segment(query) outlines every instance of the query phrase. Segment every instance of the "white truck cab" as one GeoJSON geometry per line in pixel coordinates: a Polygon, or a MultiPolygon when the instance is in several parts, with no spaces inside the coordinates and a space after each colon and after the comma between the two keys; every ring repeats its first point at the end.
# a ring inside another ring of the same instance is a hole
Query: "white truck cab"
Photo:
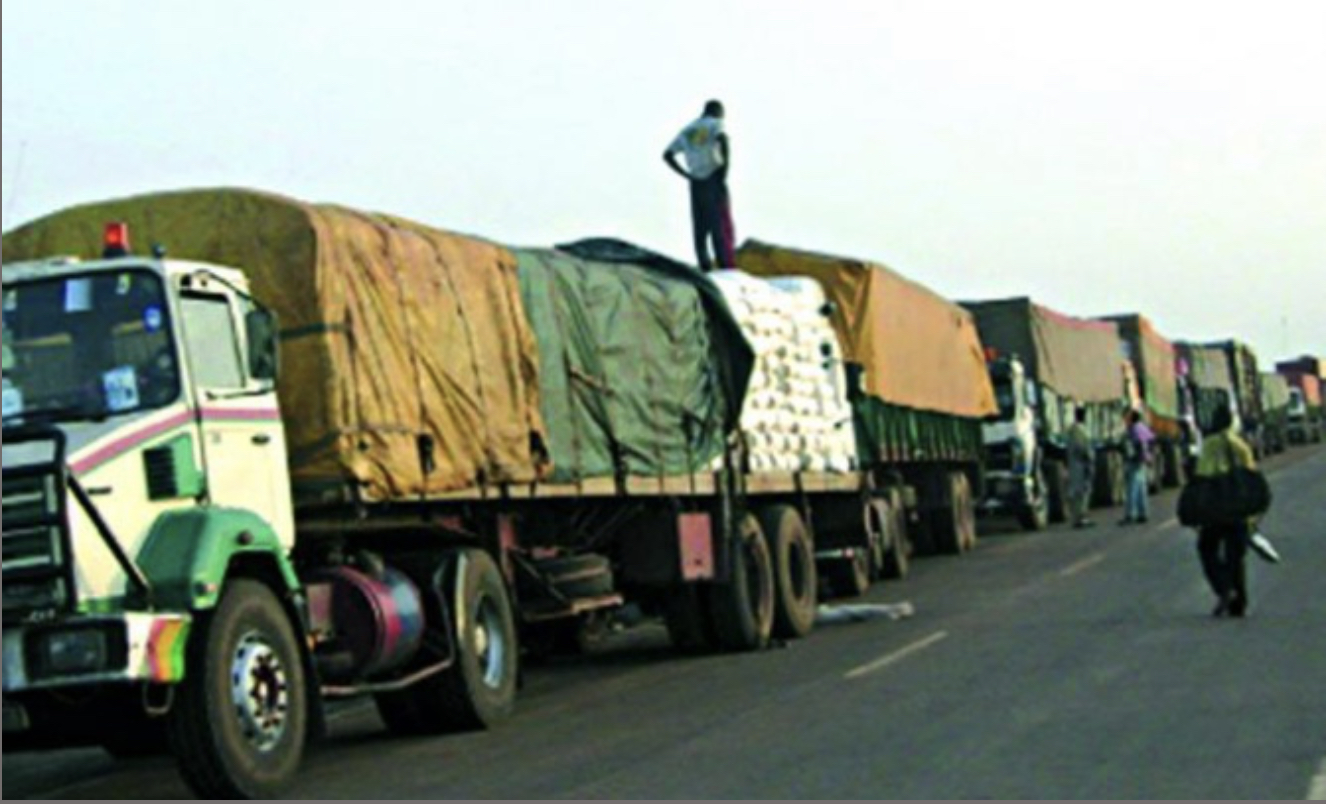
{"type": "Polygon", "coordinates": [[[92,684],[163,685],[180,681],[193,602],[217,596],[211,565],[256,546],[284,556],[295,540],[284,439],[274,385],[275,329],[270,316],[252,301],[244,275],[234,269],[127,253],[127,232],[111,226],[103,259],[84,261],[69,258],[8,264],[3,267],[3,675],[5,732],[20,732],[30,724],[23,694],[92,684]],[[215,545],[208,532],[184,528],[201,513],[243,523],[238,545],[215,545]]]}

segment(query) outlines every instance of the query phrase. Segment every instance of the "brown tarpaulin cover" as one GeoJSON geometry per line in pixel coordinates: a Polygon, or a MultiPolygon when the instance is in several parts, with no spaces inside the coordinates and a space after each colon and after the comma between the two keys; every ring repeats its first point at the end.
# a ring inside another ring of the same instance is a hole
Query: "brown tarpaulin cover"
{"type": "Polygon", "coordinates": [[[539,404],[537,350],[520,299],[514,255],[498,245],[395,218],[240,189],[221,189],[155,194],[70,208],[4,234],[3,255],[6,261],[70,254],[87,258],[99,255],[103,224],[115,220],[127,222],[139,254],[151,243],[165,244],[170,256],[240,268],[249,276],[255,296],[277,314],[282,329],[280,393],[295,485],[303,493],[357,485],[366,500],[385,500],[462,489],[480,482],[529,482],[546,470],[531,445],[545,442],[539,404]],[[435,467],[426,474],[420,458],[421,436],[433,439],[435,467]]]}
{"type": "Polygon", "coordinates": [[[739,268],[757,276],[807,276],[818,280],[837,309],[831,319],[848,361],[863,365],[865,392],[894,405],[967,417],[983,417],[997,410],[982,348],[972,314],[928,289],[879,264],[780,247],[755,241],[745,241],[735,258],[739,268]]]}

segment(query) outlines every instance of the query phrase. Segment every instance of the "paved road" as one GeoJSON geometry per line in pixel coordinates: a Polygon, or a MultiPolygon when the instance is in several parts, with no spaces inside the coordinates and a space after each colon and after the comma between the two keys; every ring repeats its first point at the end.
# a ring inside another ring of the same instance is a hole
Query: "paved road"
{"type": "MultiPolygon", "coordinates": [[[[1152,524],[1117,528],[1109,511],[1095,513],[1106,524],[1086,532],[1055,528],[1035,536],[1008,531],[986,537],[973,556],[916,561],[909,580],[875,588],[869,601],[913,603],[912,618],[823,625],[808,639],[778,650],[743,656],[676,657],[659,628],[646,626],[580,657],[531,669],[515,720],[491,733],[402,741],[385,736],[371,707],[353,704],[336,712],[331,737],[310,755],[292,799],[826,799],[1074,799],[1265,800],[1326,799],[1326,448],[1299,449],[1268,463],[1278,502],[1265,524],[1285,558],[1278,567],[1251,560],[1253,609],[1243,622],[1210,618],[1213,601],[1199,574],[1192,535],[1172,521],[1173,491],[1153,499],[1152,524]]],[[[116,763],[93,749],[3,757],[4,797],[174,799],[189,796],[166,759],[116,763]]]]}

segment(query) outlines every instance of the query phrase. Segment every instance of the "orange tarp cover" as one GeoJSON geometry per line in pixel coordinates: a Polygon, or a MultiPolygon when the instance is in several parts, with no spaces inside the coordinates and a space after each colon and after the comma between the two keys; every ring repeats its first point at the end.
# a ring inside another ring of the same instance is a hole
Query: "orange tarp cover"
{"type": "Polygon", "coordinates": [[[982,417],[997,410],[980,339],[972,315],[956,304],[880,264],[776,246],[747,240],[735,256],[738,267],[757,276],[807,276],[819,281],[836,310],[830,318],[847,360],[863,365],[865,392],[898,406],[968,417],[982,417]]]}

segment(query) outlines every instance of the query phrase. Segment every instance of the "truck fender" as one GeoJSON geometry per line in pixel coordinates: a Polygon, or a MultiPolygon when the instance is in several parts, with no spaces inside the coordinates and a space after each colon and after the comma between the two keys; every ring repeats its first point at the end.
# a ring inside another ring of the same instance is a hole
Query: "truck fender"
{"type": "Polygon", "coordinates": [[[255,513],[244,509],[220,507],[206,507],[165,512],[155,520],[136,560],[153,587],[154,601],[158,607],[194,611],[210,610],[217,605],[229,569],[236,560],[261,559],[264,564],[274,566],[285,589],[273,590],[282,597],[298,593],[300,586],[293,567],[272,527],[255,513]]]}

